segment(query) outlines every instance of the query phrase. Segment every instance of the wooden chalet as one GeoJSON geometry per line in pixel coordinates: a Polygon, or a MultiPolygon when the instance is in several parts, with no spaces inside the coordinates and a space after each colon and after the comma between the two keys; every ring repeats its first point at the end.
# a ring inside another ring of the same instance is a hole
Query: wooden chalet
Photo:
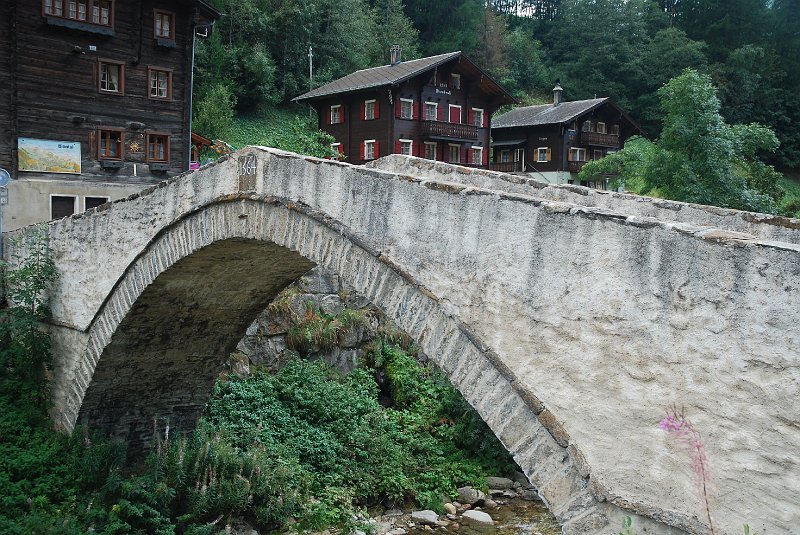
{"type": "Polygon", "coordinates": [[[220,13],[204,0],[28,0],[9,3],[0,18],[0,166],[12,173],[8,205],[4,207],[4,229],[10,229],[75,213],[132,194],[144,187],[189,169],[193,53],[196,38],[207,36],[220,13]]]}
{"type": "Polygon", "coordinates": [[[316,110],[320,129],[332,135],[336,139],[335,147],[346,161],[359,164],[390,154],[403,154],[465,165],[484,167],[488,164],[490,135],[489,122],[491,116],[500,106],[514,102],[513,97],[459,51],[410,61],[401,61],[399,47],[392,47],[392,64],[358,71],[299,96],[294,100],[308,103],[316,110]]]}
{"type": "MultiPolygon", "coordinates": [[[[561,97],[563,89],[557,83],[554,92],[554,102],[550,104],[516,108],[493,119],[491,124],[493,159],[491,169],[506,172],[527,173],[534,179],[547,183],[560,183],[579,184],[578,173],[586,162],[597,159],[620,149],[630,136],[643,133],[641,128],[609,98],[562,102],[561,97]]],[[[604,180],[599,182],[586,182],[580,185],[605,189],[608,182],[604,180]]]]}

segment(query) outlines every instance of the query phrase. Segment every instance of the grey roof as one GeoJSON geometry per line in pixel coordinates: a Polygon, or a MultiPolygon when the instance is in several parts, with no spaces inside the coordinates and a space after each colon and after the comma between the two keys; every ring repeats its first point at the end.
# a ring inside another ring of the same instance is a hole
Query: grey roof
{"type": "Polygon", "coordinates": [[[399,83],[460,56],[461,51],[453,52],[414,60],[404,61],[395,65],[388,65],[360,70],[345,76],[306,93],[292,100],[298,101],[307,100],[334,94],[350,92],[399,83]]]}
{"type": "Polygon", "coordinates": [[[608,101],[608,97],[604,98],[563,102],[557,106],[551,104],[523,107],[513,109],[508,112],[493,118],[491,122],[491,128],[506,128],[565,123],[574,119],[584,113],[608,101]]]}

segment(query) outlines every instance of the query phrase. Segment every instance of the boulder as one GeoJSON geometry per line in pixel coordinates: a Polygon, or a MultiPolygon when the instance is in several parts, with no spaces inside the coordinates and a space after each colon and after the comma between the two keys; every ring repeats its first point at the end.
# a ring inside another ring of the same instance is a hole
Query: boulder
{"type": "Polygon", "coordinates": [[[510,479],[506,478],[498,477],[487,477],[487,483],[490,489],[512,489],[514,481],[510,479]]]}
{"type": "Polygon", "coordinates": [[[431,510],[423,510],[421,511],[413,511],[411,514],[411,518],[414,522],[419,523],[425,525],[436,525],[436,523],[439,519],[439,515],[435,512],[431,510]]]}
{"type": "Polygon", "coordinates": [[[468,520],[477,524],[488,525],[494,525],[494,522],[490,515],[482,511],[470,510],[463,513],[463,518],[468,520]]]}
{"type": "Polygon", "coordinates": [[[451,503],[445,503],[444,506],[444,510],[445,510],[447,514],[455,514],[457,509],[455,505],[451,503]]]}
{"type": "Polygon", "coordinates": [[[459,501],[463,503],[472,505],[481,500],[485,499],[484,493],[479,490],[475,489],[471,487],[462,487],[457,490],[459,499],[459,501]]]}
{"type": "Polygon", "coordinates": [[[522,491],[518,496],[524,500],[531,501],[541,501],[540,497],[535,489],[527,489],[522,491]]]}

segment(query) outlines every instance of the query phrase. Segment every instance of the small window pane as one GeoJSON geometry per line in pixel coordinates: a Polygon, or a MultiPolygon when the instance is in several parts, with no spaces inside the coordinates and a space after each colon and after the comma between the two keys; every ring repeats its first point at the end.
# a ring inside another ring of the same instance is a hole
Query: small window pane
{"type": "Polygon", "coordinates": [[[75,201],[76,197],[72,196],[51,196],[51,219],[58,219],[71,215],[75,213],[75,201]]]}

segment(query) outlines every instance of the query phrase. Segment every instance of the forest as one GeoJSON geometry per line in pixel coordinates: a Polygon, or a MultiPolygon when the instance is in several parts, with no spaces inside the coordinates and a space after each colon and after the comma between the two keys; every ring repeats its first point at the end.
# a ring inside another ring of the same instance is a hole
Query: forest
{"type": "Polygon", "coordinates": [[[721,104],[720,115],[730,124],[759,123],[774,130],[780,149],[763,155],[766,162],[793,176],[800,167],[800,80],[800,0],[404,0],[212,0],[223,14],[211,38],[198,46],[197,103],[199,126],[210,134],[222,137],[234,114],[247,116],[290,105],[292,97],[358,69],[387,64],[390,44],[401,44],[404,60],[461,49],[525,104],[549,102],[554,81],[560,78],[566,101],[608,95],[642,125],[651,140],[660,136],[664,114],[656,91],[689,67],[711,79],[721,104]],[[313,47],[314,79],[309,81],[309,47],[313,47]]]}

